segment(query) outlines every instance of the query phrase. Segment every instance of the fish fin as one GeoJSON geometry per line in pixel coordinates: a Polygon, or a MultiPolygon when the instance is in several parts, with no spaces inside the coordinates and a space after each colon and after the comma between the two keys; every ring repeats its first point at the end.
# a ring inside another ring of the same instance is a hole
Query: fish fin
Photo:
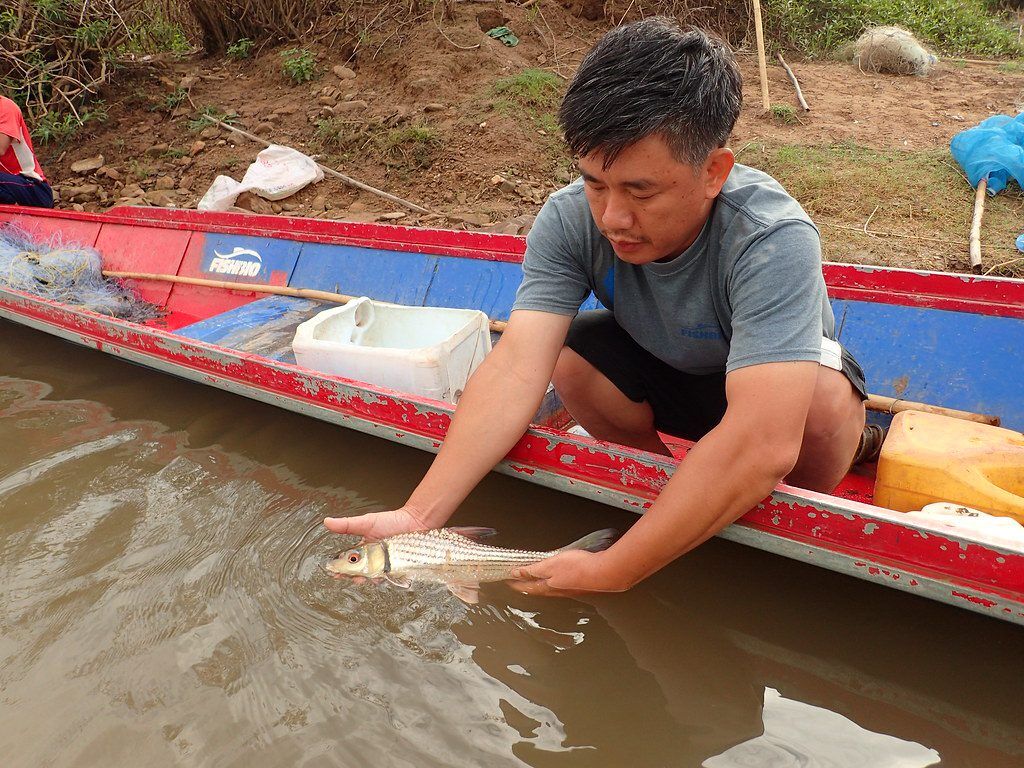
{"type": "Polygon", "coordinates": [[[391,574],[386,574],[384,577],[386,581],[394,585],[403,589],[411,589],[411,582],[408,578],[391,574]]]}
{"type": "Polygon", "coordinates": [[[468,604],[475,605],[479,602],[479,595],[480,587],[479,583],[450,583],[446,585],[449,591],[459,599],[468,604]]]}
{"type": "Polygon", "coordinates": [[[450,531],[473,541],[479,541],[482,539],[493,537],[497,534],[497,530],[493,528],[474,526],[461,526],[446,528],[450,531]]]}
{"type": "Polygon", "coordinates": [[[598,531],[591,533],[564,547],[559,550],[561,552],[576,550],[580,550],[592,552],[599,552],[609,548],[619,534],[615,529],[603,529],[598,531]]]}

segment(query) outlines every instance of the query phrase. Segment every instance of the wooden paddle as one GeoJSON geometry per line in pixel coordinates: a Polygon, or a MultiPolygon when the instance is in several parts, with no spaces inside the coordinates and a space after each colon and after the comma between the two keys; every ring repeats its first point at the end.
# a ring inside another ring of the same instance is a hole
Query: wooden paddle
{"type": "MultiPolygon", "coordinates": [[[[161,281],[240,291],[307,298],[344,304],[358,297],[333,292],[284,286],[244,283],[162,274],[113,271],[104,270],[102,275],[112,278],[161,281]]],[[[892,413],[909,410],[922,411],[970,421],[998,426],[1001,422],[998,416],[974,413],[939,406],[870,394],[865,404],[868,410],[892,413]]],[[[504,332],[508,323],[504,321],[490,320],[490,331],[498,333],[504,332]]]]}

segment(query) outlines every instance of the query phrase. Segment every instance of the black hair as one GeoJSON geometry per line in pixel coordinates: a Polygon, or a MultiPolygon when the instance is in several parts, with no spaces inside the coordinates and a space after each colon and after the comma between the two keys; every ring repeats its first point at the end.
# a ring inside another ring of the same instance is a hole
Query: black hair
{"type": "Polygon", "coordinates": [[[602,37],[584,59],[569,86],[559,111],[559,121],[571,151],[579,157],[599,150],[607,168],[624,148],[650,135],[661,134],[678,160],[694,166],[702,165],[713,149],[725,146],[742,106],[742,80],[736,61],[725,43],[696,28],[684,29],[668,17],[652,17],[612,29],[602,37]]]}

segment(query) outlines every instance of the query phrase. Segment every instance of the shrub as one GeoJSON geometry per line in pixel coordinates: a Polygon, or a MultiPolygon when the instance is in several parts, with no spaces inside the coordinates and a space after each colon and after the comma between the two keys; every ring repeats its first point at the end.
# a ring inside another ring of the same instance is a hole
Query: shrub
{"type": "Polygon", "coordinates": [[[314,54],[310,50],[293,48],[281,52],[282,64],[282,72],[296,84],[301,84],[319,76],[314,54]]]}

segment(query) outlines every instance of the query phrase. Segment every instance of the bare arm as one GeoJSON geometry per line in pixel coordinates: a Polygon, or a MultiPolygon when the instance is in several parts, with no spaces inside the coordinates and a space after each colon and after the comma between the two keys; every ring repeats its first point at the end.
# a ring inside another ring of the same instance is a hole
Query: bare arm
{"type": "Polygon", "coordinates": [[[816,380],[818,363],[793,362],[758,365],[738,370],[727,376],[728,409],[721,423],[692,448],[654,504],[619,541],[604,553],[570,552],[522,570],[523,579],[514,586],[536,594],[587,591],[619,591],[629,588],[724,528],[764,499],[795,465],[816,380]]]}
{"type": "Polygon", "coordinates": [[[544,395],[572,318],[544,312],[520,310],[513,313],[501,340],[472,376],[459,403],[442,447],[424,478],[401,510],[349,518],[328,518],[324,524],[334,532],[381,537],[404,531],[442,526],[479,481],[498,463],[524,434],[544,395]]]}
{"type": "Polygon", "coordinates": [[[0,156],[7,152],[10,147],[12,143],[12,138],[6,134],[0,132],[0,156]]]}

